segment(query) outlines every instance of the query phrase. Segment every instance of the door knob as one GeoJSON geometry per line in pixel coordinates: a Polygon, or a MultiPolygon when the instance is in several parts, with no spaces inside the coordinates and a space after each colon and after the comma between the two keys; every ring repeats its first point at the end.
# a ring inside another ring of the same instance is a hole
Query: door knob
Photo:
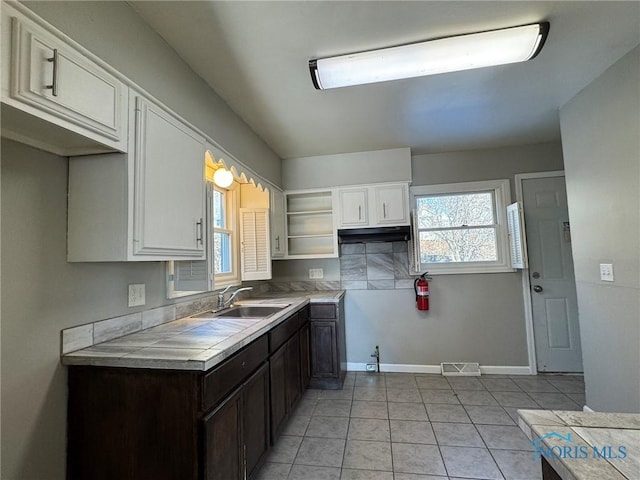
{"type": "Polygon", "coordinates": [[[533,288],[534,292],[539,293],[543,291],[543,287],[539,285],[534,285],[533,288]]]}

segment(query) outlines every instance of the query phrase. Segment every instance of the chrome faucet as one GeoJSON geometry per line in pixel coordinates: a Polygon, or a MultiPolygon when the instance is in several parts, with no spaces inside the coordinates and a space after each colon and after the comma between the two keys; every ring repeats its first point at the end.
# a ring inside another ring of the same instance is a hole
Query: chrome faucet
{"type": "Polygon", "coordinates": [[[254,287],[246,287],[240,288],[232,292],[230,297],[226,301],[224,297],[229,290],[232,286],[230,285],[222,291],[218,293],[218,303],[217,310],[223,309],[230,305],[234,299],[240,292],[245,291],[252,290],[254,287]]]}

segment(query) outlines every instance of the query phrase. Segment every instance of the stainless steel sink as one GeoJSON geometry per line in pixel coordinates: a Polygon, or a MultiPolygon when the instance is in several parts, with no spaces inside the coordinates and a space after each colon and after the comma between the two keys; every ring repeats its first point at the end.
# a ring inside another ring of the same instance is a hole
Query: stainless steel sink
{"type": "Polygon", "coordinates": [[[191,318],[217,318],[221,317],[230,318],[265,318],[279,312],[290,305],[238,305],[227,309],[216,312],[210,311],[195,315],[191,318]]]}

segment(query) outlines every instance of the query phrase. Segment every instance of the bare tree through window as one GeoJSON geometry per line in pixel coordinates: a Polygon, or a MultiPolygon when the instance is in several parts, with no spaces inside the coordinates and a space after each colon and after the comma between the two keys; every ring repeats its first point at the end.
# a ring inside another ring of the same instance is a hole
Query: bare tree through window
{"type": "Polygon", "coordinates": [[[417,217],[420,247],[420,263],[475,262],[484,262],[495,261],[497,257],[495,202],[493,192],[476,192],[472,193],[422,196],[417,199],[417,217]]]}

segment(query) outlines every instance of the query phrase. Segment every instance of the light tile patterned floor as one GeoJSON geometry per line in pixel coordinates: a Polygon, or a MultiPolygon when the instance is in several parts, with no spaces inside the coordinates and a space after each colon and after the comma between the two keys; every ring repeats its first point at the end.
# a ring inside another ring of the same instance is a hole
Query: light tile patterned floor
{"type": "Polygon", "coordinates": [[[541,480],[540,464],[534,461],[532,445],[517,426],[517,408],[581,410],[584,403],[584,384],[581,376],[522,376],[484,375],[480,377],[449,377],[393,373],[379,374],[349,372],[343,389],[338,391],[307,390],[258,475],[258,480],[455,480],[461,479],[541,480]]]}

